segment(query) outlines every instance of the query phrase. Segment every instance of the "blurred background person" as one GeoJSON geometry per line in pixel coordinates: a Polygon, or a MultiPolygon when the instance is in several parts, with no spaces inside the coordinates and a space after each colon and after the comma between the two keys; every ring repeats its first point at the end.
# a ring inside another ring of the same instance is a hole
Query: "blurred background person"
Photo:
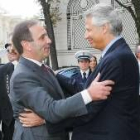
{"type": "Polygon", "coordinates": [[[88,78],[91,73],[90,66],[90,60],[92,56],[92,53],[88,52],[90,51],[85,50],[81,50],[75,53],[75,58],[77,59],[78,63],[79,69],[77,69],[76,73],[70,77],[67,77],[58,73],[57,74],[56,76],[64,92],[66,97],[68,97],[78,92],[83,90],[84,86],[84,85],[86,82],[88,78]]]}
{"type": "MultiPolygon", "coordinates": [[[[135,49],[135,55],[137,59],[139,68],[139,114],[140,112],[140,44],[138,44],[135,49]]],[[[140,114],[139,116],[139,127],[140,125],[140,114]]],[[[140,131],[140,126],[139,128],[139,133],[140,131]]]]}
{"type": "Polygon", "coordinates": [[[81,51],[79,51],[75,53],[75,57],[78,61],[78,65],[80,70],[79,71],[76,75],[73,76],[75,77],[71,77],[77,80],[77,82],[78,82],[84,85],[87,79],[91,73],[90,66],[90,60],[92,56],[92,55],[89,51],[83,50],[81,51]]]}
{"type": "MultiPolygon", "coordinates": [[[[139,68],[139,75],[140,73],[140,45],[137,45],[135,51],[135,55],[137,59],[139,68]]],[[[140,94],[140,78],[139,79],[139,96],[140,94]]],[[[140,75],[138,76],[140,77],[140,75]]]]}
{"type": "Polygon", "coordinates": [[[92,56],[90,59],[90,65],[89,63],[90,68],[91,72],[92,70],[92,73],[97,65],[97,60],[96,56],[92,56]]]}
{"type": "Polygon", "coordinates": [[[2,135],[3,139],[1,140],[12,140],[13,133],[14,129],[14,123],[12,107],[9,99],[10,87],[10,79],[15,67],[16,67],[17,63],[18,63],[19,55],[13,46],[12,43],[7,43],[6,45],[5,43],[5,48],[7,51],[7,55],[9,62],[5,64],[0,67],[0,94],[1,92],[0,99],[0,117],[2,121],[2,135]]]}

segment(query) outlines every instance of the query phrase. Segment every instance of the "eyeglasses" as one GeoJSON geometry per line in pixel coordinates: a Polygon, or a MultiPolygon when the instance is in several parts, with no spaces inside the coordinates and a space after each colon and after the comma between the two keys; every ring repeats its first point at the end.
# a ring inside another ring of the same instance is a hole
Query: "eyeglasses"
{"type": "Polygon", "coordinates": [[[7,43],[6,45],[5,43],[5,47],[6,49],[12,45],[11,43],[7,43]]]}

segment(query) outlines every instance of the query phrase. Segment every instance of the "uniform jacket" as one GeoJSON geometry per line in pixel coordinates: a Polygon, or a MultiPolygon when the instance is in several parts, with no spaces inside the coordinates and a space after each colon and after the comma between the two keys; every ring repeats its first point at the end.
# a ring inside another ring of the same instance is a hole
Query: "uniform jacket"
{"type": "MultiPolygon", "coordinates": [[[[70,78],[77,80],[75,81],[78,83],[79,83],[84,87],[85,82],[84,81],[83,79],[80,71],[77,72],[79,73],[77,73],[70,78]]],[[[90,69],[87,77],[87,80],[88,78],[91,73],[90,69]]]]}
{"type": "MultiPolygon", "coordinates": [[[[56,76],[65,94],[65,96],[71,96],[78,92],[82,91],[84,88],[85,83],[83,81],[82,76],[80,72],[80,70],[78,70],[77,73],[76,73],[71,77],[67,77],[63,75],[58,73],[56,76]]],[[[90,70],[87,78],[88,79],[89,75],[90,77],[91,72],[90,70]]]]}
{"type": "Polygon", "coordinates": [[[11,122],[13,117],[13,113],[11,104],[8,96],[9,92],[9,89],[10,83],[8,83],[13,72],[14,68],[14,65],[11,63],[6,63],[8,64],[1,65],[0,68],[0,112],[1,116],[0,117],[3,122],[4,123],[8,126],[9,126],[11,122]],[[8,77],[9,79],[7,79],[8,77]]]}

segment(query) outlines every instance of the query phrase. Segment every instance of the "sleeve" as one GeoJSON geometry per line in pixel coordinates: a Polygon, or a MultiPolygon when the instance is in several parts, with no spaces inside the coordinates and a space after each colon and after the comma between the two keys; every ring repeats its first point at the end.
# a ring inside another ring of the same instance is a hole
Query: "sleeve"
{"type": "Polygon", "coordinates": [[[33,110],[39,115],[46,119],[48,121],[52,123],[56,123],[66,118],[70,117],[74,117],[86,114],[87,112],[84,102],[80,93],[78,93],[73,96],[66,99],[56,100],[54,100],[50,95],[52,94],[47,91],[46,92],[46,88],[42,86],[40,81],[37,77],[30,74],[18,74],[14,79],[13,84],[14,92],[16,93],[15,95],[17,100],[15,101],[17,102],[21,105],[27,108],[29,108],[33,110]]]}
{"type": "Polygon", "coordinates": [[[123,68],[119,60],[117,59],[106,59],[108,60],[104,60],[103,64],[101,65],[99,73],[100,72],[101,74],[100,81],[109,80],[113,80],[115,82],[115,86],[114,84],[113,89],[110,96],[109,96],[107,100],[95,101],[94,101],[87,105],[88,114],[80,117],[77,117],[75,120],[74,125],[77,126],[81,125],[88,122],[95,117],[96,117],[97,114],[105,108],[112,95],[117,84],[118,84],[122,77],[122,72],[123,72],[122,68],[123,68]]]}
{"type": "Polygon", "coordinates": [[[6,69],[4,72],[4,64],[1,68],[0,66],[0,115],[1,113],[0,117],[1,119],[4,123],[4,125],[5,123],[8,127],[11,122],[13,118],[13,113],[12,108],[9,97],[8,96],[6,86],[5,75],[6,69]]]}
{"type": "Polygon", "coordinates": [[[71,78],[61,75],[62,74],[57,74],[56,77],[58,80],[60,85],[64,92],[66,97],[74,95],[74,94],[83,90],[83,85],[75,80],[75,78],[71,77],[71,78]]]}

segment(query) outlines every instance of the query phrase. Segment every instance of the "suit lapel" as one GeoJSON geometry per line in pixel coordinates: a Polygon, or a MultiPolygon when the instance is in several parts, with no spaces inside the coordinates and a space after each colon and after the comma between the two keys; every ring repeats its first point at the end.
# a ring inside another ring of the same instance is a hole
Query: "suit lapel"
{"type": "Polygon", "coordinates": [[[61,95],[61,99],[63,97],[64,99],[64,95],[62,90],[54,74],[50,71],[47,72],[47,73],[39,67],[40,68],[35,70],[34,68],[34,73],[35,71],[37,75],[38,73],[40,77],[50,84],[51,88],[52,86],[54,90],[58,92],[56,93],[61,95]]]}
{"type": "Polygon", "coordinates": [[[22,64],[27,66],[25,67],[29,67],[34,73],[37,73],[35,74],[40,76],[39,77],[45,80],[45,84],[47,81],[48,85],[49,83],[51,87],[53,87],[57,88],[58,93],[62,96],[60,97],[64,97],[64,95],[60,87],[58,82],[52,73],[48,71],[48,73],[47,73],[39,66],[31,61],[28,60],[22,57],[21,57],[19,61],[19,63],[23,63],[22,64]]]}
{"type": "Polygon", "coordinates": [[[100,62],[96,67],[94,71],[90,74],[85,84],[84,88],[87,88],[95,78],[99,72],[101,64],[100,62]]]}
{"type": "Polygon", "coordinates": [[[50,85],[51,83],[51,87],[53,84],[49,78],[48,79],[48,75],[46,75],[46,74],[41,68],[41,67],[34,63],[35,62],[29,61],[29,60],[22,57],[21,57],[19,61],[19,63],[21,63],[32,70],[34,72],[42,78],[46,80],[50,85]]]}
{"type": "MultiPolygon", "coordinates": [[[[58,82],[54,74],[51,70],[48,70],[48,72],[46,72],[42,70],[41,74],[40,76],[46,80],[51,84],[51,87],[56,87],[54,88],[57,92],[58,95],[58,92],[61,96],[62,97],[64,98],[64,95],[59,83],[58,82]],[[43,72],[45,74],[42,75],[43,72]]],[[[37,73],[38,73],[38,72],[37,71],[37,73]]]]}

